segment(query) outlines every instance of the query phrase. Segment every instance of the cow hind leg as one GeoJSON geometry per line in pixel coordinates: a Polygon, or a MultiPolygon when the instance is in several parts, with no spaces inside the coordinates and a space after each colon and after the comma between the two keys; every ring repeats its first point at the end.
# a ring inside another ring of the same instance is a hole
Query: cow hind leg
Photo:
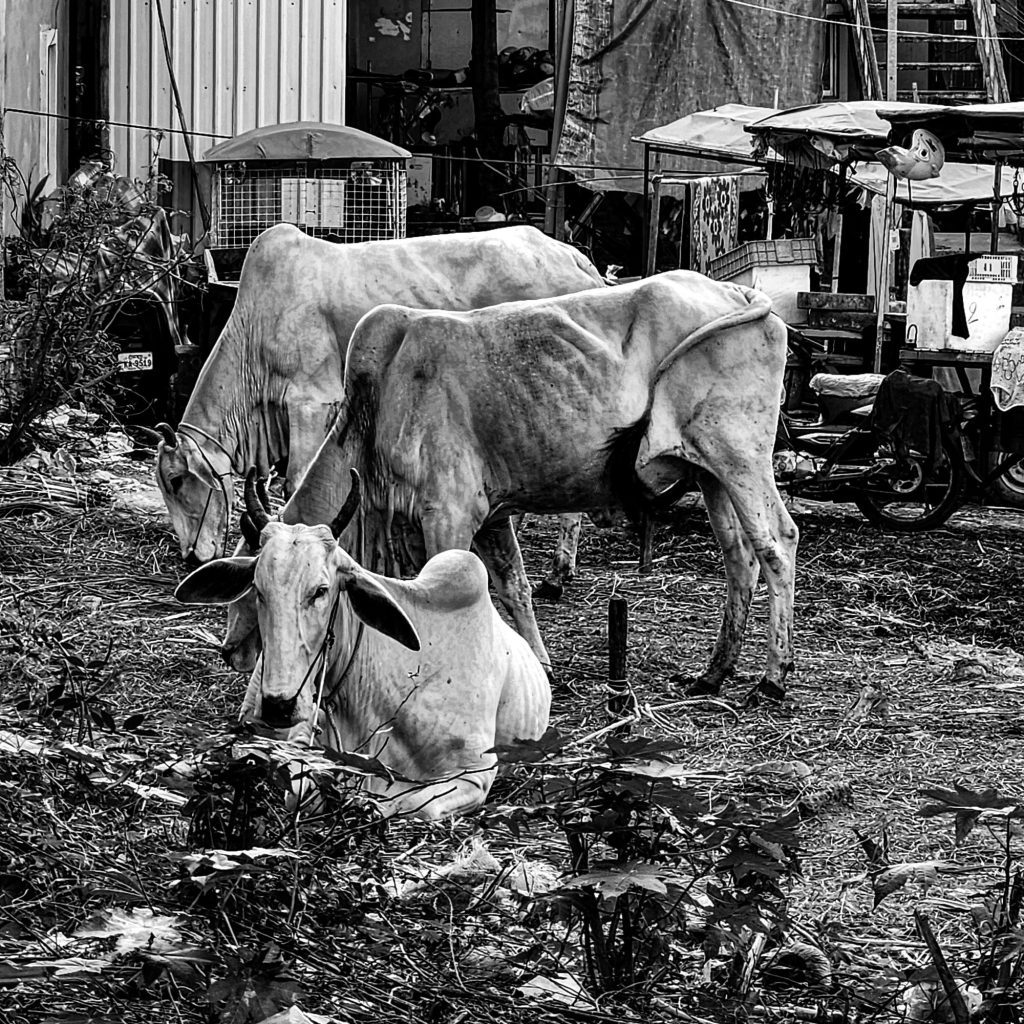
{"type": "Polygon", "coordinates": [[[760,571],[758,558],[725,488],[719,480],[709,473],[701,473],[700,485],[713,531],[722,551],[726,575],[726,598],[720,630],[708,664],[698,676],[674,675],[670,681],[685,686],[689,695],[717,694],[723,682],[733,674],[740,652],[754,590],[760,571]]]}
{"type": "Polygon", "coordinates": [[[758,560],[768,589],[769,607],[768,647],[765,671],[751,699],[753,703],[759,694],[777,700],[785,697],[785,680],[793,665],[793,621],[796,555],[799,538],[799,532],[776,487],[769,458],[744,458],[734,450],[728,462],[729,472],[724,485],[758,560]]]}
{"type": "Polygon", "coordinates": [[[576,570],[576,558],[581,526],[582,514],[564,514],[559,517],[559,527],[555,553],[547,577],[532,591],[535,599],[557,602],[562,597],[565,585],[574,578],[576,570]]]}
{"type": "Polygon", "coordinates": [[[531,592],[520,549],[508,518],[478,530],[472,546],[486,566],[498,597],[512,618],[517,630],[530,646],[547,672],[551,674],[551,661],[540,634],[532,606],[531,592]]]}

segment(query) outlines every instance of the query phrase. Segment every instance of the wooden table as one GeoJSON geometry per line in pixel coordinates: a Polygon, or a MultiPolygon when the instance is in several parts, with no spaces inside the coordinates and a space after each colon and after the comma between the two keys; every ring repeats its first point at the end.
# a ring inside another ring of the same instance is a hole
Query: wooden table
{"type": "Polygon", "coordinates": [[[900,348],[900,364],[910,372],[923,376],[932,376],[931,371],[932,367],[944,367],[953,369],[965,394],[984,395],[990,394],[992,353],[959,351],[951,349],[939,350],[929,350],[910,348],[900,348]],[[979,391],[974,391],[967,373],[967,369],[979,369],[981,373],[981,387],[979,391]]]}

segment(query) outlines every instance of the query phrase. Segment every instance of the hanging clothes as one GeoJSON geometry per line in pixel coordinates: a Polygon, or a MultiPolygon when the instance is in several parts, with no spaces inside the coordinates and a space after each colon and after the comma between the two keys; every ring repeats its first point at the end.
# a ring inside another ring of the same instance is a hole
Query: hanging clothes
{"type": "Polygon", "coordinates": [[[735,176],[696,178],[687,185],[690,191],[690,268],[705,274],[710,261],[737,246],[739,212],[739,179],[735,176]]]}
{"type": "Polygon", "coordinates": [[[868,268],[866,292],[877,297],[882,271],[883,260],[888,258],[888,226],[886,222],[886,197],[875,195],[871,201],[869,236],[868,268]]]}
{"type": "Polygon", "coordinates": [[[913,210],[912,212],[909,254],[909,263],[912,268],[918,259],[932,257],[934,252],[934,236],[932,220],[929,214],[922,210],[913,210]]]}

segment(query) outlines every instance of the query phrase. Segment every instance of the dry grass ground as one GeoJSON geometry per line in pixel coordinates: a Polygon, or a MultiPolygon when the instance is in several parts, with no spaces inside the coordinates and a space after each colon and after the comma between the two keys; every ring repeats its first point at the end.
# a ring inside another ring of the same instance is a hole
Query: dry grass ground
{"type": "MultiPolygon", "coordinates": [[[[630,531],[584,529],[578,576],[561,604],[537,610],[561,682],[553,722],[565,734],[586,735],[606,727],[607,603],[613,592],[627,598],[630,618],[629,680],[640,708],[633,734],[677,737],[685,764],[725,780],[768,769],[780,773],[779,791],[825,794],[803,826],[802,875],[789,886],[791,916],[803,932],[827,943],[840,977],[870,983],[924,960],[911,915],[915,908],[928,912],[956,972],[968,975],[975,963],[968,911],[1001,876],[1000,831],[981,826],[956,847],[951,819],[917,817],[921,787],[953,784],[990,785],[1024,800],[1020,710],[1024,681],[1019,632],[1024,613],[1024,519],[1012,512],[967,508],[941,530],[921,536],[882,535],[847,506],[800,504],[794,511],[802,531],[797,596],[797,670],[786,706],[740,707],[763,659],[765,598],[759,590],[742,664],[749,679],[733,681],[719,702],[685,700],[667,681],[672,672],[699,668],[716,632],[723,586],[720,558],[701,508],[686,505],[661,522],[651,574],[636,574],[636,543],[630,531]],[[928,889],[913,881],[876,908],[857,833],[888,840],[891,863],[942,860],[972,868],[964,873],[940,873],[928,889]],[[866,714],[850,716],[868,683],[880,698],[866,714]]],[[[161,517],[95,505],[84,510],[58,506],[0,520],[0,716],[7,733],[104,748],[111,758],[178,756],[231,716],[242,695],[243,680],[222,667],[210,641],[222,632],[221,613],[180,609],[170,594],[184,570],[161,517]],[[71,656],[102,663],[84,671],[97,704],[112,714],[117,731],[81,730],[73,715],[47,717],[25,702],[66,677],[71,656]],[[122,720],[139,712],[152,734],[125,732],[122,720]]],[[[111,987],[93,973],[54,977],[54,968],[28,968],[20,950],[36,942],[35,964],[49,934],[69,933],[101,907],[146,906],[167,913],[175,898],[173,854],[189,850],[187,828],[176,808],[152,799],[128,804],[101,786],[90,797],[62,800],[60,790],[73,771],[0,745],[0,1020],[69,1022],[98,1019],[201,1020],[212,1011],[184,989],[143,992],[131,971],[111,987]]],[[[393,964],[395,1020],[565,1019],[514,1006],[514,986],[475,990],[430,989],[436,978],[418,979],[423,1002],[410,995],[408,969],[393,964]]],[[[333,983],[309,954],[306,1006],[353,1020],[378,1019],[388,985],[368,976],[333,983]]],[[[443,861],[478,831],[471,819],[437,828],[409,823],[390,835],[385,852],[410,864],[443,861]]],[[[714,1009],[684,1008],[697,979],[679,978],[656,1014],[667,1020],[715,1016],[714,1009]]],[[[552,526],[533,519],[523,535],[527,564],[538,573],[553,545],[552,526]]],[[[499,859],[510,850],[565,866],[561,850],[532,849],[490,830],[486,837],[499,859]]],[[[85,786],[92,767],[83,753],[76,779],[85,786]]]]}

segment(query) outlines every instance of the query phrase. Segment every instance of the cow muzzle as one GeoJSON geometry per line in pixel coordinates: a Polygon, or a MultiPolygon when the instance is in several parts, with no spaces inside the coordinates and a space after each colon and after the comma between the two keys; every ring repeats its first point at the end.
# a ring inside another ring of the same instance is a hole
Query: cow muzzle
{"type": "Polygon", "coordinates": [[[263,695],[261,702],[261,711],[260,716],[264,725],[275,730],[289,730],[296,722],[297,696],[288,697],[275,695],[263,695]]]}

